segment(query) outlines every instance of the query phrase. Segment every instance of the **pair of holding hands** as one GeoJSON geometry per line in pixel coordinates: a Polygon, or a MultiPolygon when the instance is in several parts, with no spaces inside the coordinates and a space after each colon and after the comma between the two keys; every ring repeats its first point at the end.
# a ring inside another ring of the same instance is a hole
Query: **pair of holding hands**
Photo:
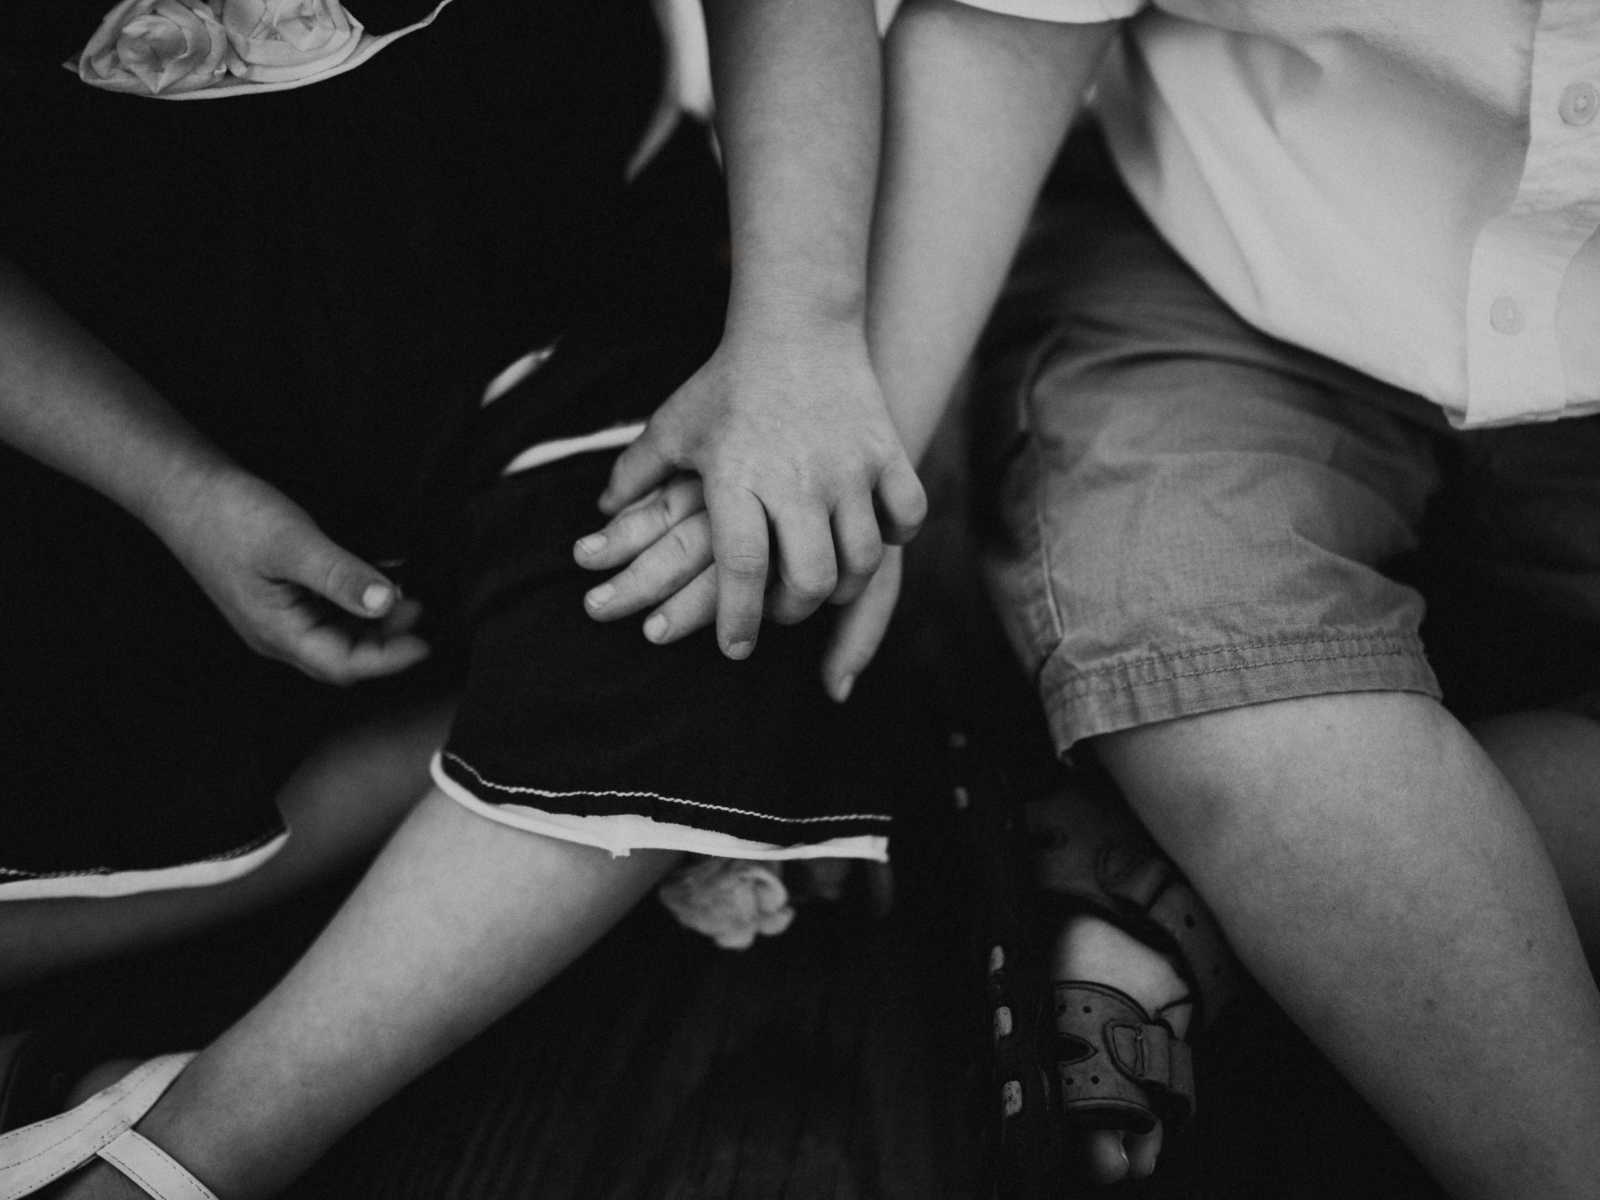
{"type": "Polygon", "coordinates": [[[676,640],[715,621],[721,650],[735,660],[753,652],[763,614],[782,624],[798,623],[828,601],[845,607],[822,663],[823,684],[836,700],[844,700],[882,641],[899,592],[900,546],[916,535],[927,510],[922,486],[896,435],[859,332],[843,331],[833,344],[766,340],[746,345],[726,339],[711,359],[658,409],[639,438],[619,456],[599,506],[612,520],[574,545],[575,560],[587,569],[621,571],[588,592],[585,606],[596,620],[615,620],[651,609],[643,634],[656,644],[676,640]]]}
{"type": "MultiPolygon", "coordinates": [[[[643,632],[657,644],[677,640],[715,621],[723,653],[737,660],[752,653],[764,614],[781,623],[798,623],[827,601],[845,606],[822,664],[823,686],[841,702],[878,649],[899,593],[901,544],[915,535],[927,508],[921,485],[895,434],[858,333],[832,344],[764,342],[750,347],[729,341],[659,409],[640,438],[620,455],[600,504],[610,524],[576,543],[575,559],[587,569],[620,572],[587,593],[586,608],[597,620],[615,620],[653,608],[643,632]]],[[[187,472],[168,487],[151,524],[249,646],[324,682],[346,685],[403,671],[427,656],[428,646],[415,632],[421,609],[375,568],[335,543],[288,496],[240,468],[213,465],[187,472]]]]}

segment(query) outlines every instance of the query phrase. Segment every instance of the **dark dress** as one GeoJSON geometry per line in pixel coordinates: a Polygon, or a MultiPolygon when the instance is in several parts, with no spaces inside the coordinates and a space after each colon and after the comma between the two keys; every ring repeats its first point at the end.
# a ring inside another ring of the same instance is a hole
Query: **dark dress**
{"type": "MultiPolygon", "coordinates": [[[[377,562],[405,554],[419,466],[500,367],[561,330],[612,277],[610,227],[624,193],[624,167],[654,108],[661,87],[660,41],[647,4],[633,0],[456,1],[430,27],[397,41],[350,74],[278,93],[178,102],[94,90],[64,68],[95,30],[110,0],[16,0],[0,25],[0,249],[231,454],[298,500],[335,539],[377,562]]],[[[344,700],[248,652],[154,538],[99,497],[8,451],[1,463],[0,578],[0,739],[11,765],[0,810],[0,880],[152,869],[245,853],[280,834],[270,794],[344,700]]],[[[374,34],[419,20],[435,0],[357,0],[350,7],[374,34]]]]}
{"type": "MultiPolygon", "coordinates": [[[[490,817],[622,851],[642,844],[769,857],[836,853],[882,857],[889,818],[850,711],[830,705],[816,680],[824,623],[766,631],[750,664],[722,660],[709,632],[668,648],[649,647],[633,622],[599,627],[582,612],[581,593],[596,581],[571,564],[571,539],[592,528],[611,453],[585,453],[503,481],[498,470],[521,447],[644,419],[715,345],[725,293],[720,187],[703,133],[683,131],[635,186],[624,188],[624,168],[656,104],[661,78],[658,37],[647,4],[614,0],[454,1],[433,25],[396,42],[355,71],[287,92],[178,102],[97,91],[64,69],[100,20],[95,5],[28,0],[0,39],[0,247],[233,455],[300,501],[337,540],[393,571],[431,610],[442,682],[465,698],[434,778],[449,794],[490,817]],[[556,342],[552,362],[487,409],[479,406],[485,383],[529,348],[556,342]]],[[[10,546],[1,625],[13,671],[0,714],[17,766],[0,812],[0,898],[40,886],[93,891],[167,867],[250,861],[282,835],[270,795],[344,701],[245,650],[157,542],[99,498],[13,455],[5,464],[10,546]]],[[[355,11],[373,34],[417,21],[436,1],[387,0],[355,11]]]]}

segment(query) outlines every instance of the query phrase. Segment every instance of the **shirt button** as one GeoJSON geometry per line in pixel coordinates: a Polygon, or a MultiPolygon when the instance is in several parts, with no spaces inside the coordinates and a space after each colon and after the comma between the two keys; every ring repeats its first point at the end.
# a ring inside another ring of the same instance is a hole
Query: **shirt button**
{"type": "Polygon", "coordinates": [[[1493,301],[1490,308],[1490,323],[1494,330],[1502,334],[1511,335],[1517,334],[1523,329],[1524,323],[1523,315],[1519,305],[1510,296],[1501,296],[1493,301]]]}
{"type": "Polygon", "coordinates": [[[1568,85],[1562,92],[1559,103],[1559,112],[1562,119],[1566,124],[1576,126],[1585,125],[1591,122],[1600,110],[1600,94],[1594,86],[1586,82],[1579,82],[1568,85]]]}

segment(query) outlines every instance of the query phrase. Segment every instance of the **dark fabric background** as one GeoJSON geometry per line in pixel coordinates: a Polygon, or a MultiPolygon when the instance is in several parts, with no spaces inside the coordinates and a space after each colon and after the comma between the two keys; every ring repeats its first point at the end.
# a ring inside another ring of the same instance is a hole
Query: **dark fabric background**
{"type": "MultiPolygon", "coordinates": [[[[213,100],[163,101],[93,90],[58,65],[91,35],[107,5],[19,0],[0,34],[0,246],[88,328],[138,368],[164,396],[248,466],[289,492],[335,537],[376,561],[405,553],[412,538],[418,473],[500,367],[568,326],[587,305],[629,294],[630,252],[656,234],[618,235],[624,165],[652,110],[662,81],[658,37],[647,4],[633,0],[555,0],[534,4],[457,1],[435,22],[342,77],[287,92],[213,100]]],[[[152,866],[224,853],[277,831],[270,791],[340,706],[352,702],[249,653],[155,539],[101,498],[13,453],[0,451],[0,744],[8,751],[7,798],[0,802],[0,867],[31,871],[152,866]]],[[[352,8],[375,31],[411,21],[430,5],[369,0],[352,8]]],[[[688,229],[719,218],[702,205],[677,214],[688,229]]],[[[697,169],[714,173],[701,140],[697,169]]]]}

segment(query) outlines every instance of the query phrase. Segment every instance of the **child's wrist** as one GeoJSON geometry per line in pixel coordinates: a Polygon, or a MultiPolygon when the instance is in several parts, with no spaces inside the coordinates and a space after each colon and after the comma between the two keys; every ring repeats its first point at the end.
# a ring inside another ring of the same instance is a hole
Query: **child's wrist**
{"type": "Polygon", "coordinates": [[[243,470],[220,454],[206,452],[198,447],[173,448],[166,463],[152,472],[146,486],[129,506],[131,512],[168,545],[184,537],[185,531],[206,520],[206,512],[210,504],[206,497],[217,495],[216,489],[225,485],[229,476],[243,470]]]}
{"type": "Polygon", "coordinates": [[[730,334],[795,338],[863,335],[866,309],[866,288],[861,273],[792,262],[758,268],[756,264],[744,264],[745,269],[737,272],[731,291],[726,326],[730,334]]]}
{"type": "Polygon", "coordinates": [[[776,345],[828,345],[860,348],[864,354],[866,342],[864,305],[847,298],[830,298],[815,294],[793,295],[773,293],[755,298],[741,298],[730,303],[724,329],[724,341],[732,345],[745,344],[768,347],[776,345]]]}

